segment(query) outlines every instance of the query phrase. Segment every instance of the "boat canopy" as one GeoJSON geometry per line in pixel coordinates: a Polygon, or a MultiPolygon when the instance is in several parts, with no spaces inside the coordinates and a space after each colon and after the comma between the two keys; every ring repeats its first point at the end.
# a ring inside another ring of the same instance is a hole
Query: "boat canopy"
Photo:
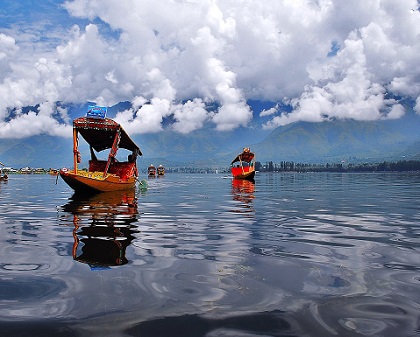
{"type": "Polygon", "coordinates": [[[135,152],[139,155],[142,155],[140,149],[128,135],[122,127],[121,125],[109,118],[97,118],[81,117],[73,120],[73,127],[85,140],[92,148],[99,152],[113,147],[116,133],[120,132],[120,139],[118,147],[126,149],[135,152]]]}
{"type": "Polygon", "coordinates": [[[236,162],[240,161],[249,163],[253,160],[255,155],[252,152],[248,151],[244,151],[236,157],[234,158],[236,159],[232,160],[231,165],[235,163],[236,162]]]}

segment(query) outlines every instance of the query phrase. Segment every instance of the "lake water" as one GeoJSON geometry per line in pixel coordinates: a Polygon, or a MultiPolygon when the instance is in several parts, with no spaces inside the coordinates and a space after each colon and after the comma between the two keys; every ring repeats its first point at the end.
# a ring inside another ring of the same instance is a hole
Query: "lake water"
{"type": "Polygon", "coordinates": [[[143,337],[284,336],[360,336],[403,337],[420,335],[420,173],[354,174],[310,173],[300,174],[288,173],[258,174],[254,183],[234,180],[221,174],[167,174],[162,178],[148,179],[149,189],[132,193],[105,194],[94,197],[75,196],[62,180],[48,175],[11,175],[9,181],[0,185],[0,336],[139,336],[143,337]]]}

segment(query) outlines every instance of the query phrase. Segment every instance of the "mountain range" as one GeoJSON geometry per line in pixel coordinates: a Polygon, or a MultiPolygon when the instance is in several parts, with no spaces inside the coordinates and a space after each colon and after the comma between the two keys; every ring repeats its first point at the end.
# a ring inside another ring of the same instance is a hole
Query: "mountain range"
{"type": "Polygon", "coordinates": [[[269,158],[276,162],[280,161],[292,161],[304,163],[328,163],[344,161],[360,162],[365,161],[370,162],[388,160],[397,161],[405,158],[420,159],[420,116],[411,115],[397,120],[364,121],[344,120],[327,121],[318,123],[300,122],[277,128],[265,139],[254,146],[253,149],[263,161],[269,158]]]}
{"type": "MultiPolygon", "coordinates": [[[[210,128],[201,129],[185,135],[166,130],[159,133],[134,135],[133,139],[140,147],[143,153],[138,162],[140,168],[144,169],[151,163],[168,167],[188,166],[193,167],[228,167],[231,160],[247,145],[256,155],[256,160],[264,163],[269,162],[293,161],[301,163],[366,162],[397,161],[404,159],[413,159],[420,160],[420,116],[410,110],[403,118],[392,120],[362,121],[350,120],[335,120],[316,123],[304,122],[297,122],[268,131],[257,127],[258,119],[248,128],[241,128],[228,132],[217,132],[210,128]]],[[[0,161],[9,167],[19,168],[28,166],[33,167],[72,167],[72,140],[68,138],[41,135],[22,139],[0,139],[0,161]]],[[[81,146],[82,157],[86,160],[89,156],[87,147],[81,146]]]]}

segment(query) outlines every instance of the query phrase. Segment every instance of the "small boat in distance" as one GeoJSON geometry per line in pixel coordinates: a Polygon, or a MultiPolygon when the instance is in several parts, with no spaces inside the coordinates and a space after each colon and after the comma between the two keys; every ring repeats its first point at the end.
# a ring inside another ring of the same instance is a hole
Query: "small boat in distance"
{"type": "Polygon", "coordinates": [[[231,165],[231,171],[234,179],[244,179],[253,180],[255,173],[255,155],[251,152],[249,147],[244,148],[242,153],[241,153],[232,160],[231,165]]]}
{"type": "MultiPolygon", "coordinates": [[[[3,169],[0,168],[0,181],[8,181],[8,175],[5,173],[3,173],[3,169]]],[[[0,165],[4,167],[4,164],[0,162],[0,165]]]]}
{"type": "Polygon", "coordinates": [[[165,169],[163,165],[159,165],[157,169],[157,172],[158,176],[164,176],[165,172],[165,169]]]}
{"type": "Polygon", "coordinates": [[[128,190],[134,188],[138,177],[138,171],[136,163],[137,156],[142,154],[139,147],[134,143],[125,131],[120,124],[111,119],[106,117],[107,107],[89,106],[89,109],[85,117],[79,117],[73,121],[73,155],[74,169],[62,168],[59,173],[62,179],[72,188],[77,192],[98,192],[128,190]],[[82,161],[78,147],[79,141],[79,133],[89,145],[91,157],[88,164],[88,169],[79,169],[78,164],[82,161]],[[118,150],[122,148],[131,152],[126,161],[118,161],[116,157],[118,150]],[[110,149],[107,160],[98,160],[95,151],[99,152],[110,149]]]}
{"type": "Polygon", "coordinates": [[[147,172],[148,170],[148,176],[150,177],[154,177],[156,176],[156,172],[157,172],[156,168],[153,164],[149,164],[151,165],[149,166],[147,172]]]}
{"type": "Polygon", "coordinates": [[[52,168],[47,172],[51,175],[56,176],[59,174],[59,170],[55,169],[52,169],[52,168]]]}

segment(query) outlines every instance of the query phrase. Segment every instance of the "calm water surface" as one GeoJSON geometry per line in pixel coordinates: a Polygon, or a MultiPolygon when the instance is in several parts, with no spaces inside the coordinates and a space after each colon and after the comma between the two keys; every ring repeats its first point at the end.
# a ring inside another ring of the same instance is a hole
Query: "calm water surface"
{"type": "Polygon", "coordinates": [[[149,190],[89,197],[74,195],[64,182],[48,175],[12,175],[9,182],[0,184],[0,327],[1,336],[155,336],[188,337],[237,336],[420,336],[420,173],[364,174],[260,174],[256,177],[255,183],[236,181],[224,175],[167,174],[164,178],[148,179],[149,190]]]}

